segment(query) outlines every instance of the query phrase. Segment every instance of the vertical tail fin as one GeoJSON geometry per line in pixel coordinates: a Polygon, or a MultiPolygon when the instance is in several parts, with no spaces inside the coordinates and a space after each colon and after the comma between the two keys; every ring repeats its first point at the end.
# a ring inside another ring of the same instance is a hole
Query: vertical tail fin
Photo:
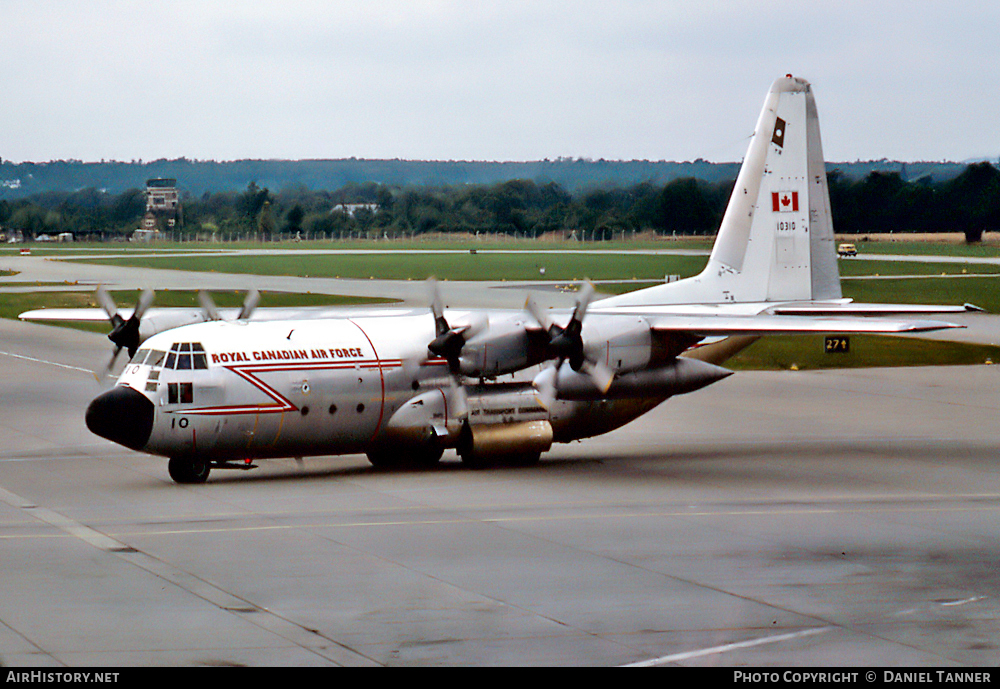
{"type": "Polygon", "coordinates": [[[698,276],[605,300],[602,306],[660,304],[833,300],[841,297],[828,190],[817,112],[809,82],[789,75],[775,80],[766,98],[706,268],[698,276]]]}

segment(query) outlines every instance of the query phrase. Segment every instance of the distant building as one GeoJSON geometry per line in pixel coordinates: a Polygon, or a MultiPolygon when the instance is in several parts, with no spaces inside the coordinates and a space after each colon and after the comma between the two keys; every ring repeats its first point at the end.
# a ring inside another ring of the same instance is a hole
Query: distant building
{"type": "Polygon", "coordinates": [[[176,184],[176,179],[166,178],[156,178],[147,180],[146,191],[147,212],[151,211],[155,212],[174,211],[178,206],[179,200],[176,184]]]}
{"type": "Polygon", "coordinates": [[[141,228],[134,231],[131,237],[131,241],[143,241],[148,242],[159,238],[160,234],[158,229],[143,229],[141,228]]]}
{"type": "Polygon", "coordinates": [[[146,212],[143,217],[141,226],[133,235],[133,239],[149,240],[159,237],[160,233],[172,230],[182,223],[182,209],[180,204],[176,178],[155,178],[147,180],[146,187],[146,212]]]}
{"type": "Polygon", "coordinates": [[[353,217],[358,210],[365,209],[377,214],[379,207],[377,203],[366,203],[342,204],[335,205],[331,212],[339,212],[344,213],[351,217],[353,217]]]}

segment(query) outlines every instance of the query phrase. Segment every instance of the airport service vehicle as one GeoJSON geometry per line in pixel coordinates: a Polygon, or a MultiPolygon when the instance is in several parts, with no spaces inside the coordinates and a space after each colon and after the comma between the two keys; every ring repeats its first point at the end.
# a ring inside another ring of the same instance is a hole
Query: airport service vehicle
{"type": "Polygon", "coordinates": [[[843,243],[838,246],[837,252],[839,256],[844,257],[852,257],[857,255],[857,250],[855,245],[851,243],[843,243]]]}
{"type": "MultiPolygon", "coordinates": [[[[132,356],[114,388],[93,399],[85,415],[90,431],[131,449],[167,457],[169,473],[178,483],[204,483],[213,468],[246,468],[265,458],[364,453],[376,467],[432,465],[450,448],[472,467],[492,462],[532,464],[553,445],[610,432],[674,396],[690,393],[732,374],[720,364],[758,337],[778,333],[895,333],[958,327],[938,321],[913,320],[914,314],[960,312],[966,307],[856,304],[842,297],[816,106],[809,82],[789,75],[776,80],[768,93],[706,268],[696,276],[597,301],[591,285],[584,285],[573,311],[541,310],[530,299],[523,310],[444,310],[437,286],[430,285],[430,309],[368,308],[349,313],[297,313],[257,309],[253,292],[240,313],[220,312],[206,295],[201,309],[150,309],[151,292],[145,293],[134,310],[120,314],[104,293],[100,295],[114,328],[109,338],[132,356]]],[[[22,314],[22,318],[52,318],[58,315],[47,311],[22,314]]]]}

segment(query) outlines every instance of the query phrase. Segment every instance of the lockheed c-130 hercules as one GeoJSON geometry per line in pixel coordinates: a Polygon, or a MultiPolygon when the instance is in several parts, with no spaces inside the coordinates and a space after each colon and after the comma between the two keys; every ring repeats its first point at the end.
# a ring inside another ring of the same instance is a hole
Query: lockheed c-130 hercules
{"type": "MultiPolygon", "coordinates": [[[[103,289],[98,294],[114,328],[109,338],[132,356],[114,388],[95,398],[85,414],[91,432],[134,450],[167,457],[170,476],[179,483],[204,483],[212,468],[248,468],[256,459],[364,453],[375,466],[432,465],[451,447],[471,466],[494,461],[533,463],[554,444],[595,436],[623,426],[671,397],[698,390],[733,373],[719,365],[760,336],[783,333],[899,333],[959,327],[949,323],[913,319],[916,314],[959,312],[975,307],[857,304],[842,298],[825,168],[814,98],[808,81],[788,75],[775,81],[766,98],[706,267],[696,276],[597,301],[585,283],[573,311],[540,310],[530,299],[523,310],[444,310],[437,287],[432,282],[430,311],[389,308],[291,318],[286,310],[258,309],[253,291],[239,314],[222,313],[205,294],[200,309],[149,309],[153,293],[146,291],[133,311],[120,314],[103,289]]],[[[20,315],[26,319],[81,318],[80,314],[45,309],[20,315]]]]}

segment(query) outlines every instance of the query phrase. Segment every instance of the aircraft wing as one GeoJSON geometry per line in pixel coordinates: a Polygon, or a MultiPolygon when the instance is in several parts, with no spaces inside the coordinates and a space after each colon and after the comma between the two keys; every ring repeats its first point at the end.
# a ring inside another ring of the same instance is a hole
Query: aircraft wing
{"type": "MultiPolygon", "coordinates": [[[[22,320],[45,322],[107,322],[109,318],[106,312],[99,308],[53,308],[49,309],[38,309],[20,313],[18,318],[22,320]]],[[[129,318],[132,313],[132,308],[120,311],[124,318],[129,318]]]]}
{"type": "Polygon", "coordinates": [[[901,320],[873,319],[858,317],[824,317],[760,314],[746,316],[694,315],[658,316],[650,319],[651,328],[655,331],[685,333],[706,337],[746,335],[759,336],[767,335],[819,333],[839,334],[852,333],[864,334],[922,332],[953,328],[962,328],[967,326],[945,322],[928,320],[901,320]]]}
{"type": "Polygon", "coordinates": [[[873,316],[919,314],[937,314],[979,312],[984,312],[982,308],[967,303],[962,306],[950,305],[891,304],[846,302],[839,303],[786,304],[769,308],[766,312],[779,315],[816,316],[873,316]]]}
{"type": "MultiPolygon", "coordinates": [[[[426,313],[426,309],[399,309],[358,306],[280,307],[261,307],[253,312],[252,321],[290,320],[301,319],[305,320],[351,316],[395,316],[413,312],[426,313]]],[[[108,322],[109,316],[102,308],[45,308],[23,312],[17,317],[22,320],[41,322],[108,322]]],[[[152,307],[145,312],[144,319],[158,320],[179,325],[207,320],[204,310],[196,307],[152,307]]],[[[240,308],[219,308],[218,313],[225,320],[235,320],[240,312],[240,308]]],[[[133,308],[123,308],[118,313],[126,320],[132,316],[133,308]]]]}

